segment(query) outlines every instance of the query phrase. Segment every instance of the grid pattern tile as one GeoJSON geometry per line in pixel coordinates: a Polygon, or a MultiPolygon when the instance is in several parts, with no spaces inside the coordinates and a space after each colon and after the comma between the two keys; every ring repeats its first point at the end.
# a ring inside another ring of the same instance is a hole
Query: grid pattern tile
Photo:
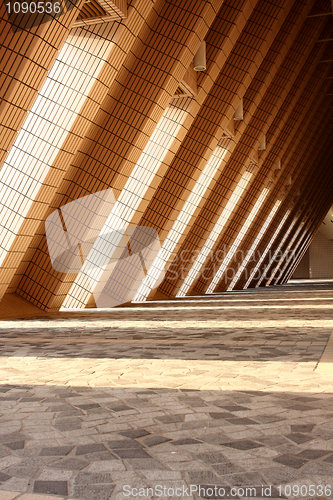
{"type": "Polygon", "coordinates": [[[332,25],[330,0],[285,2],[260,0],[191,0],[185,3],[157,1],[96,0],[90,5],[73,1],[64,14],[37,25],[19,25],[23,16],[9,18],[4,5],[0,11],[3,70],[1,81],[0,210],[0,295],[14,291],[42,309],[58,311],[60,307],[79,308],[101,304],[114,288],[117,299],[140,301],[276,284],[286,280],[312,240],[325,214],[332,204],[331,137],[332,78],[332,25]],[[69,237],[65,220],[72,207],[76,226],[82,228],[74,267],[64,269],[56,266],[48,248],[45,222],[54,212],[61,223],[59,235],[69,237]],[[194,72],[194,60],[204,40],[206,45],[206,70],[194,72]],[[100,218],[96,198],[112,192],[112,202],[100,218]],[[87,221],[80,221],[76,207],[86,208],[87,221]],[[96,201],[88,212],[86,200],[96,201]]]}

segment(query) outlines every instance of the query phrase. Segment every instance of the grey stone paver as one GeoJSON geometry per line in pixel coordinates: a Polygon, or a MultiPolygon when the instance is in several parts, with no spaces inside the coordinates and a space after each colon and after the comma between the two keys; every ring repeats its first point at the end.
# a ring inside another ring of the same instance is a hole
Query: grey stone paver
{"type": "Polygon", "coordinates": [[[151,487],[161,484],[190,484],[258,487],[262,485],[299,484],[321,484],[333,475],[333,412],[332,375],[327,368],[329,358],[325,356],[325,374],[316,369],[333,329],[332,310],[333,287],[287,287],[180,300],[170,306],[165,302],[112,310],[106,314],[94,311],[25,320],[5,321],[1,323],[0,410],[0,500],[11,500],[23,494],[31,495],[24,500],[42,500],[47,497],[104,500],[124,498],[123,485],[151,487]]]}

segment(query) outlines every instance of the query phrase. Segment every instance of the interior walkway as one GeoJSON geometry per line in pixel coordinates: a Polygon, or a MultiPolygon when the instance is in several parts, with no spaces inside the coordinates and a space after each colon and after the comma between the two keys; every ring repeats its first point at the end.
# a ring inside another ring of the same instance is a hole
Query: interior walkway
{"type": "Polygon", "coordinates": [[[0,500],[22,499],[27,500],[52,498],[44,495],[92,500],[135,498],[140,492],[132,488],[145,488],[139,498],[222,498],[245,498],[242,488],[257,487],[255,496],[249,490],[247,496],[278,498],[331,498],[327,485],[333,484],[333,369],[333,352],[331,347],[333,282],[296,283],[279,287],[144,304],[131,308],[119,308],[108,311],[88,311],[25,319],[5,320],[1,322],[0,403],[0,500]],[[188,490],[190,484],[202,487],[201,494],[188,490]],[[166,487],[161,497],[158,490],[144,490],[159,485],[166,487]],[[183,489],[180,497],[175,487],[183,489]]]}

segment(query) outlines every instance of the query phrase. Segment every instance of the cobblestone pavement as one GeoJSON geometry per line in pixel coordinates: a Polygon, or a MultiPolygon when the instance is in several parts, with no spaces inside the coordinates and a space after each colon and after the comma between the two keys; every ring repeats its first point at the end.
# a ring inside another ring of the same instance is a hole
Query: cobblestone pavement
{"type": "Polygon", "coordinates": [[[312,285],[297,285],[165,302],[158,302],[107,311],[68,312],[50,317],[1,322],[0,365],[0,500],[43,500],[51,497],[96,500],[135,498],[222,498],[241,498],[246,496],[246,488],[255,487],[248,495],[269,498],[297,497],[304,498],[331,498],[333,494],[333,370],[323,373],[316,369],[332,333],[333,283],[312,285]]]}

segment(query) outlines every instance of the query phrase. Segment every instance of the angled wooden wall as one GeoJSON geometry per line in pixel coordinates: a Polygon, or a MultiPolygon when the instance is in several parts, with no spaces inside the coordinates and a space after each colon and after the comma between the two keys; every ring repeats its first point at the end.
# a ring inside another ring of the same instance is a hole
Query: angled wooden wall
{"type": "Polygon", "coordinates": [[[60,17],[27,29],[17,29],[2,6],[4,70],[2,81],[1,124],[3,128],[0,179],[2,220],[0,224],[0,296],[15,292],[43,310],[56,311],[62,306],[83,308],[94,304],[87,272],[59,273],[51,265],[45,233],[45,219],[55,210],[69,202],[112,187],[116,200],[124,207],[124,224],[149,226],[157,231],[163,249],[134,296],[137,301],[207,293],[284,283],[289,279],[332,203],[331,149],[333,86],[333,26],[330,0],[299,0],[287,2],[256,0],[127,1],[114,2],[113,15],[81,26],[80,1],[60,17]],[[203,40],[206,44],[206,71],[195,73],[192,60],[203,40]],[[165,268],[166,275],[157,288],[157,270],[165,268]],[[57,84],[58,93],[50,97],[52,82],[57,84]],[[156,142],[160,149],[151,153],[156,142]]]}

